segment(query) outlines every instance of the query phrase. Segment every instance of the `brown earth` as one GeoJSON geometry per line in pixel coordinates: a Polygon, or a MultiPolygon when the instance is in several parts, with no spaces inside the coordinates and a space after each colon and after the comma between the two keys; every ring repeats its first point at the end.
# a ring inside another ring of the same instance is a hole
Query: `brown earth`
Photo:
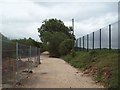
{"type": "Polygon", "coordinates": [[[23,81],[21,86],[18,87],[29,88],[103,88],[103,86],[95,83],[95,81],[93,81],[91,77],[87,76],[86,76],[79,70],[78,70],[71,66],[63,60],[58,58],[50,58],[48,54],[48,52],[44,52],[41,56],[41,63],[43,64],[41,64],[37,67],[33,69],[33,73],[25,80],[23,81]]]}

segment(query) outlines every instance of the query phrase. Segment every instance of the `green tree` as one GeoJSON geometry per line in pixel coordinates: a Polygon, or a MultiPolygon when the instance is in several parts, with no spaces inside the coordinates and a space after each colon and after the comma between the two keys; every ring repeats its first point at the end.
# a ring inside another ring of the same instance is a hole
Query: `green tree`
{"type": "Polygon", "coordinates": [[[71,51],[73,46],[73,42],[75,42],[71,39],[67,39],[65,40],[61,43],[59,47],[59,51],[60,55],[66,55],[70,53],[71,51]]]}
{"type": "Polygon", "coordinates": [[[39,29],[38,27],[38,31],[40,34],[41,41],[44,41],[42,42],[47,41],[43,39],[47,39],[42,37],[45,35],[45,32],[52,32],[50,33],[55,32],[62,32],[68,36],[68,37],[72,39],[72,38],[75,36],[71,35],[70,31],[71,33],[71,28],[69,28],[66,26],[64,24],[61,20],[53,19],[48,19],[50,20],[45,20],[41,23],[43,23],[39,29]]]}
{"type": "Polygon", "coordinates": [[[73,39],[74,37],[71,33],[71,27],[69,27],[65,26],[63,22],[60,20],[54,19],[50,19],[48,20],[44,20],[43,23],[39,29],[38,27],[38,32],[41,34],[39,35],[44,46],[43,47],[47,48],[45,49],[49,51],[51,55],[55,56],[59,56],[60,55],[59,50],[59,46],[62,42],[63,41],[66,39],[73,39]]]}
{"type": "Polygon", "coordinates": [[[50,42],[48,44],[48,49],[50,53],[50,56],[54,56],[59,57],[60,55],[59,50],[59,46],[65,39],[69,39],[68,38],[64,33],[59,32],[56,32],[52,33],[52,36],[50,42]]]}

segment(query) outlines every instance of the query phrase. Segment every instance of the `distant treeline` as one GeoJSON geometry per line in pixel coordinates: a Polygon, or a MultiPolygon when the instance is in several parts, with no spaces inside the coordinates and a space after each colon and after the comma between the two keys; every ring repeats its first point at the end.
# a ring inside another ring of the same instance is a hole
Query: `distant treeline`
{"type": "Polygon", "coordinates": [[[21,44],[27,45],[31,46],[29,45],[33,46],[41,48],[40,47],[40,42],[38,42],[31,38],[26,39],[26,38],[22,39],[13,39],[12,42],[17,42],[21,44]]]}
{"type": "MultiPolygon", "coordinates": [[[[41,51],[43,51],[42,48],[42,43],[37,41],[36,41],[30,37],[31,38],[26,39],[28,38],[18,39],[10,39],[5,36],[4,35],[0,33],[0,36],[3,44],[1,45],[6,45],[3,43],[8,42],[7,44],[11,43],[15,44],[17,42],[20,44],[31,46],[41,48],[41,51]]],[[[9,46],[9,45],[8,44],[8,46],[9,46]]],[[[5,48],[5,47],[4,46],[4,48],[5,48]]]]}

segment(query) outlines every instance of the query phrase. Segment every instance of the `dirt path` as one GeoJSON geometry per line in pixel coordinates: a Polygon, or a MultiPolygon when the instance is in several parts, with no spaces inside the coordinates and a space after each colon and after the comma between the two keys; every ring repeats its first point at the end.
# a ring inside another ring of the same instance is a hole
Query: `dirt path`
{"type": "Polygon", "coordinates": [[[102,86],[98,85],[96,85],[94,81],[89,77],[83,76],[82,72],[76,73],[78,70],[74,68],[65,62],[64,60],[56,58],[49,58],[47,52],[46,52],[41,55],[42,63],[42,64],[38,66],[38,67],[33,70],[33,74],[26,80],[25,81],[23,84],[24,86],[22,87],[31,88],[102,88],[102,86]]]}

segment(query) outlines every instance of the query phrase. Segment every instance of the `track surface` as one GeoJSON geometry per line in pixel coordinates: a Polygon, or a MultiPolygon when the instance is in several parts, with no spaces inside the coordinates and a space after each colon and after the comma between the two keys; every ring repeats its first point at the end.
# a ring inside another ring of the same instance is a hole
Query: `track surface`
{"type": "Polygon", "coordinates": [[[48,54],[48,52],[44,52],[41,56],[42,64],[41,64],[36,68],[33,70],[33,74],[31,74],[29,78],[22,83],[22,85],[25,85],[21,87],[28,88],[103,88],[103,86],[95,84],[95,83],[91,78],[91,77],[86,76],[85,77],[81,71],[79,71],[73,67],[71,66],[63,60],[58,58],[50,58],[48,54]]]}

